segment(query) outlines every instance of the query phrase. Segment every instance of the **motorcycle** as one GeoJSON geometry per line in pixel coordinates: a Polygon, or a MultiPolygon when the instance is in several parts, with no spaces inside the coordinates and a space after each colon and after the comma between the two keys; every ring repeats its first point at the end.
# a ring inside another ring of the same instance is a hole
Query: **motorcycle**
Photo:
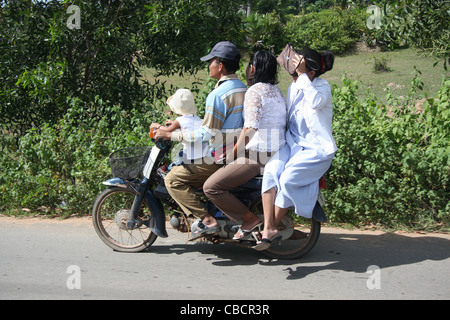
{"type": "MultiPolygon", "coordinates": [[[[158,237],[167,238],[165,207],[171,212],[169,225],[180,232],[185,233],[195,231],[200,220],[186,215],[168,193],[164,183],[164,177],[167,171],[166,167],[172,145],[172,141],[158,140],[152,148],[148,147],[127,148],[117,151],[110,156],[110,164],[112,172],[115,177],[103,182],[107,187],[96,199],[93,206],[92,217],[94,227],[101,240],[109,247],[120,252],[140,252],[150,247],[158,237]]],[[[302,257],[312,249],[318,240],[321,229],[321,223],[328,222],[322,207],[323,197],[319,191],[319,196],[311,219],[300,218],[291,211],[284,217],[278,227],[281,240],[275,242],[267,249],[261,252],[270,258],[295,259],[302,257]]],[[[209,213],[216,218],[221,227],[221,232],[214,234],[206,234],[197,241],[208,241],[214,244],[227,243],[251,248],[256,245],[257,238],[254,233],[238,241],[231,239],[238,230],[242,221],[234,222],[217,209],[203,194],[201,190],[197,191],[209,213]]],[[[248,206],[250,210],[263,220],[263,214],[261,192],[262,176],[258,176],[232,191],[235,196],[248,206]]]]}

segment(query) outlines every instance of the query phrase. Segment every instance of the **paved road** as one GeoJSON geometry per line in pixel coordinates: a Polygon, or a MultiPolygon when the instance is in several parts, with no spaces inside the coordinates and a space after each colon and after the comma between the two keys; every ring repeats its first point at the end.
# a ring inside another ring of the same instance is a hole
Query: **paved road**
{"type": "Polygon", "coordinates": [[[89,218],[75,218],[63,221],[32,219],[15,219],[0,216],[0,299],[163,299],[224,300],[233,299],[237,300],[325,299],[450,299],[450,235],[424,235],[397,233],[390,234],[379,232],[354,232],[345,230],[325,228],[314,250],[300,261],[270,260],[254,250],[229,245],[185,244],[186,235],[168,228],[170,237],[166,239],[157,239],[150,251],[132,254],[114,252],[102,243],[96,235],[89,218]]]}

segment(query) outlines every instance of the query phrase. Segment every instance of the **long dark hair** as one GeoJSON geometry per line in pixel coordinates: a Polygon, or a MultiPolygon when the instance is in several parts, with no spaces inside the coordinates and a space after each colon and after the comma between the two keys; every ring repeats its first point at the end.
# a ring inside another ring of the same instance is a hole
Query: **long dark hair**
{"type": "Polygon", "coordinates": [[[278,64],[275,56],[269,52],[265,51],[257,51],[252,57],[249,64],[255,66],[255,71],[252,82],[254,84],[260,82],[272,84],[278,84],[278,64]]]}
{"type": "Polygon", "coordinates": [[[321,53],[309,48],[304,48],[299,52],[304,58],[306,63],[306,67],[308,71],[315,71],[315,77],[318,77],[328,71],[332,70],[334,63],[334,54],[330,51],[324,51],[321,53]]]}

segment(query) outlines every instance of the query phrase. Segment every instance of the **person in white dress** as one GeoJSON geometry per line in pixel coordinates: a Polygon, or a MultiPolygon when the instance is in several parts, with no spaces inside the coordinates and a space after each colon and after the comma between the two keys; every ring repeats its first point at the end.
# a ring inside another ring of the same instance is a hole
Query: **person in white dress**
{"type": "Polygon", "coordinates": [[[296,71],[298,76],[290,86],[287,97],[288,113],[288,128],[286,132],[286,145],[266,164],[263,179],[262,194],[264,214],[264,229],[262,233],[262,239],[255,248],[259,250],[266,250],[273,241],[281,238],[278,234],[277,226],[290,207],[294,209],[296,214],[310,219],[317,200],[319,188],[319,179],[324,175],[331,165],[337,147],[332,135],[332,103],[331,88],[328,82],[318,77],[333,68],[334,60],[334,55],[328,51],[320,53],[307,47],[298,53],[292,63],[298,65],[296,71]]]}
{"type": "Polygon", "coordinates": [[[253,56],[247,70],[247,78],[251,86],[245,94],[244,109],[244,127],[232,151],[226,157],[226,164],[218,170],[204,183],[203,190],[206,196],[215,204],[217,208],[234,221],[243,221],[240,230],[235,234],[233,239],[240,240],[250,235],[252,231],[262,226],[262,220],[250,211],[248,207],[233,195],[230,191],[260,174],[264,166],[273,154],[277,152],[285,143],[285,136],[287,117],[287,111],[284,97],[277,84],[278,64],[274,55],[266,51],[258,51],[253,56]]]}

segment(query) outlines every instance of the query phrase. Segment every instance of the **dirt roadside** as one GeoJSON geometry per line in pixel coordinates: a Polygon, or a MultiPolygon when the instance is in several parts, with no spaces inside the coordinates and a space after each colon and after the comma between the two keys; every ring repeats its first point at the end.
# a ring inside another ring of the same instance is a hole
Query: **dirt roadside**
{"type": "MultiPolygon", "coordinates": [[[[79,217],[71,217],[66,219],[42,217],[11,217],[0,214],[0,223],[19,224],[23,225],[25,227],[33,227],[41,225],[50,224],[72,225],[77,226],[85,226],[88,228],[93,228],[91,216],[79,217]]],[[[354,228],[352,229],[333,227],[323,225],[320,233],[329,234],[350,234],[358,235],[363,234],[372,235],[395,234],[407,237],[415,238],[426,237],[433,237],[446,239],[450,240],[450,233],[433,233],[396,231],[394,232],[388,232],[380,230],[363,230],[354,228]]],[[[168,223],[166,227],[172,229],[168,223]]]]}

